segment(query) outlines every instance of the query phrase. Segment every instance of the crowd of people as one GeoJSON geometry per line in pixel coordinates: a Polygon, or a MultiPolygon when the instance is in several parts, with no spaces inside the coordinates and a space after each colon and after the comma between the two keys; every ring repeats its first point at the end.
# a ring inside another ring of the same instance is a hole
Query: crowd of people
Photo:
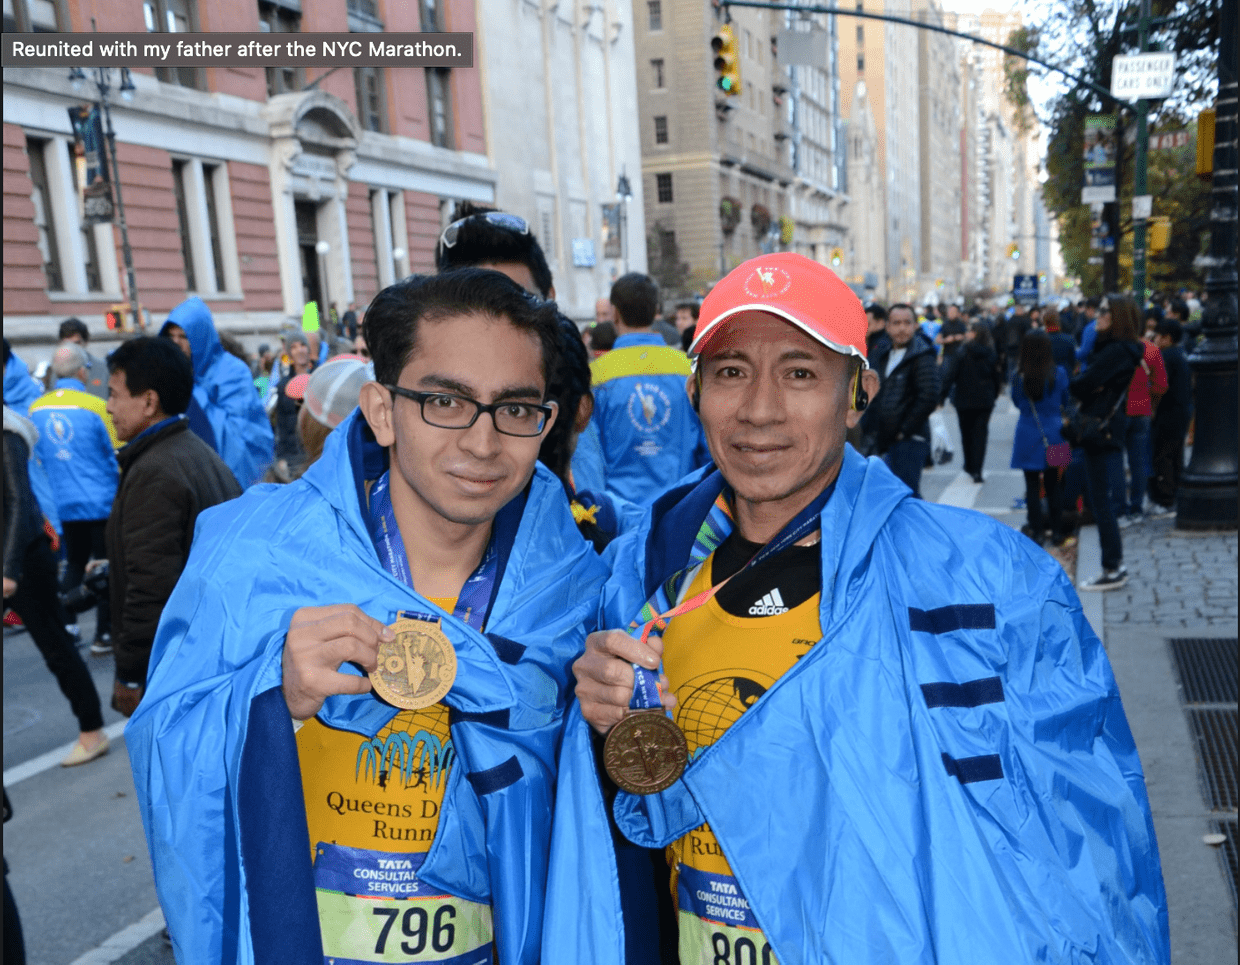
{"type": "Polygon", "coordinates": [[[132,718],[125,734],[163,912],[178,960],[570,963],[1031,960],[1168,961],[1166,902],[1141,770],[1105,654],[1061,568],[1033,544],[1070,539],[1059,462],[1049,462],[1070,398],[1107,424],[1107,446],[1081,445],[1081,473],[1103,537],[1103,589],[1124,578],[1112,500],[1172,497],[1187,428],[1179,325],[1156,324],[1166,379],[1132,390],[1147,361],[1123,298],[1098,304],[1088,353],[1053,309],[997,317],[863,303],[828,269],[792,253],[758,257],[663,319],[657,285],[640,272],[619,276],[584,332],[558,310],[549,264],[524,219],[465,204],[440,236],[436,275],[414,275],[321,329],[315,312],[251,358],[216,330],[205,303],[190,297],[153,337],[130,338],[103,363],[63,330],[50,391],[39,392],[5,342],[5,599],[26,624],[78,717],[80,736],[65,766],[106,754],[99,703],[59,595],[108,564],[91,653],[116,655],[113,707],[132,718]],[[1025,471],[1030,520],[1023,536],[979,514],[918,499],[937,411],[950,399],[960,421],[965,471],[982,483],[988,419],[1006,383],[1021,414],[1011,464],[1025,471]],[[1175,409],[1141,435],[1160,384],[1175,409]],[[1112,452],[1153,465],[1126,483],[1112,452]],[[55,534],[64,532],[67,567],[58,581],[55,534]]]}

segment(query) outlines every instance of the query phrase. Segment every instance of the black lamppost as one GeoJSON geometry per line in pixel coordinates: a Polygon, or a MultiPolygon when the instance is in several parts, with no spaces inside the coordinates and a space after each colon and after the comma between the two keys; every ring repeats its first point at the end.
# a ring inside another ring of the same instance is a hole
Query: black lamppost
{"type": "MultiPolygon", "coordinates": [[[[115,146],[115,135],[111,118],[109,96],[111,89],[111,68],[93,67],[91,76],[84,73],[80,67],[74,67],[70,73],[69,78],[75,90],[80,90],[83,84],[89,80],[95,85],[98,95],[96,103],[100,106],[104,121],[104,134],[107,142],[112,182],[115,189],[117,218],[119,223],[131,314],[136,328],[141,331],[145,327],[140,312],[133,262],[132,252],[129,241],[115,146]]],[[[119,93],[124,101],[131,101],[135,90],[129,68],[120,68],[119,93]]]]}
{"type": "Polygon", "coordinates": [[[1196,429],[1192,455],[1177,493],[1176,529],[1236,529],[1237,516],[1237,164],[1237,0],[1222,0],[1220,14],[1219,78],[1210,213],[1211,239],[1201,342],[1189,360],[1195,376],[1196,429]]]}
{"type": "Polygon", "coordinates": [[[628,254],[627,206],[632,197],[632,192],[630,183],[623,171],[619,177],[616,192],[617,201],[622,203],[620,211],[621,231],[623,246],[624,274],[627,274],[629,269],[628,254]]]}

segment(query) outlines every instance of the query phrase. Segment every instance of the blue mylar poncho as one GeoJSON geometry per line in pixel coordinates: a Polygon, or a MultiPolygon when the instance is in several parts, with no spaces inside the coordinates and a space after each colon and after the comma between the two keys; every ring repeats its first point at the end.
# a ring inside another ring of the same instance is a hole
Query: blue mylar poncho
{"type": "MultiPolygon", "coordinates": [[[[877,460],[865,460],[848,447],[836,488],[822,514],[822,639],[664,792],[647,798],[620,793],[614,810],[622,832],[636,844],[659,848],[708,821],[780,965],[977,965],[981,963],[1164,963],[1170,960],[1166,900],[1141,768],[1106,655],[1061,567],[1025,537],[978,513],[919,501],[877,460]]],[[[563,741],[542,963],[622,963],[625,931],[615,861],[587,725],[574,704],[563,741]]],[[[711,472],[664,494],[641,530],[616,540],[613,574],[604,590],[600,625],[625,629],[656,585],[685,565],[692,542],[723,481],[711,472]]]]}
{"type": "MultiPolygon", "coordinates": [[[[300,772],[292,725],[281,691],[283,643],[292,615],[300,607],[353,602],[370,616],[389,624],[400,610],[443,612],[382,568],[363,515],[363,481],[382,474],[386,458],[357,411],[330,436],[321,459],[297,482],[284,487],[262,486],[201,515],[188,565],[165,609],[153,648],[147,690],[125,732],[158,892],[180,964],[227,962],[322,965],[323,960],[300,772]]],[[[576,531],[560,482],[539,465],[527,491],[502,510],[493,524],[500,568],[484,635],[445,613],[441,625],[458,652],[458,677],[446,698],[456,757],[447,785],[437,833],[418,877],[444,892],[493,906],[497,945],[504,963],[538,962],[555,773],[571,664],[583,647],[585,621],[595,610],[605,567],[576,531]]],[[[370,695],[329,697],[318,716],[328,726],[375,735],[398,711],[370,695]]]]}
{"type": "Polygon", "coordinates": [[[255,387],[252,374],[246,364],[223,349],[209,309],[200,298],[194,295],[173,309],[161,331],[164,335],[168,325],[177,325],[185,331],[191,346],[194,383],[193,399],[205,415],[214,438],[214,448],[244,489],[256,482],[274,459],[274,433],[255,387]]]}

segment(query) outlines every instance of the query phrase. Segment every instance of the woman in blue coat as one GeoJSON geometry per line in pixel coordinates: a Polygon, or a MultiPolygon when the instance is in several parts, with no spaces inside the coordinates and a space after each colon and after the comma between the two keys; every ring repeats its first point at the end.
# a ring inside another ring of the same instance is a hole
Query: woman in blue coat
{"type": "Polygon", "coordinates": [[[1061,409],[1067,398],[1069,378],[1063,366],[1055,364],[1050,336],[1040,330],[1031,330],[1021,342],[1018,372],[1011,385],[1011,397],[1019,412],[1010,467],[1023,470],[1026,488],[1027,523],[1021,531],[1041,545],[1046,539],[1046,520],[1043,514],[1041,492],[1044,486],[1048,508],[1051,539],[1056,546],[1061,545],[1067,537],[1062,528],[1059,468],[1047,465],[1047,447],[1064,442],[1061,433],[1061,409]]]}

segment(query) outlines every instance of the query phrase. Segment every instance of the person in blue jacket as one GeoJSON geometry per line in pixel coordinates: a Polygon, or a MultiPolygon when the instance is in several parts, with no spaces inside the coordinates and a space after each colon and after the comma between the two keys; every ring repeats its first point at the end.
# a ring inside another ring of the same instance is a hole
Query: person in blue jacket
{"type": "Polygon", "coordinates": [[[292,485],[259,487],[201,516],[190,561],[160,620],[144,699],[125,730],[158,891],[178,962],[199,962],[452,961],[518,963],[539,963],[556,761],[573,660],[579,653],[606,569],[575,527],[561,483],[536,460],[542,437],[558,414],[545,395],[556,352],[555,306],[530,306],[518,286],[494,271],[464,269],[437,277],[415,276],[378,293],[364,321],[377,379],[362,386],[359,408],[329,435],[322,457],[292,485]],[[381,640],[395,648],[381,656],[387,673],[438,679],[446,694],[421,709],[397,709],[371,691],[381,640]],[[388,627],[400,619],[447,637],[458,665],[453,683],[413,657],[388,627]]]}
{"type": "MultiPolygon", "coordinates": [[[[23,417],[28,416],[30,405],[42,394],[42,385],[32,377],[26,364],[12,350],[8,338],[3,338],[4,370],[3,396],[4,404],[23,417]]],[[[29,460],[29,481],[39,507],[58,537],[64,532],[52,487],[44,466],[32,450],[29,460]]]]}
{"type": "Polygon", "coordinates": [[[649,276],[636,272],[624,275],[612,285],[611,298],[618,336],[613,349],[592,362],[594,397],[593,422],[597,430],[607,491],[638,505],[648,505],[669,486],[708,460],[699,422],[684,389],[690,366],[684,352],[667,346],[662,336],[651,329],[658,307],[658,288],[649,276]]]}
{"type": "Polygon", "coordinates": [[[257,481],[274,459],[274,436],[270,422],[254,389],[252,375],[246,365],[223,349],[209,309],[199,297],[193,296],[174,308],[160,331],[161,336],[171,337],[186,353],[193,365],[195,382],[193,400],[205,415],[212,435],[214,448],[236,477],[243,490],[257,481]]]}
{"type": "Polygon", "coordinates": [[[578,683],[562,747],[542,962],[620,965],[630,936],[648,947],[665,940],[656,922],[673,921],[680,962],[881,963],[956,965],[1003,962],[1167,963],[1169,959],[1167,906],[1142,770],[1107,658],[1062,567],[1024,537],[978,512],[922,502],[877,459],[863,459],[844,440],[876,385],[864,359],[866,326],[861,305],[831,270],[787,252],[744,262],[706,297],[695,342],[699,411],[715,462],[658,499],[641,529],[616,540],[596,631],[574,668],[578,683]],[[658,793],[615,792],[613,814],[630,842],[667,852],[672,915],[631,915],[638,902],[619,888],[596,741],[637,706],[671,714],[686,742],[689,762],[680,777],[648,743],[626,771],[623,747],[607,750],[637,789],[653,790],[647,774],[667,781],[658,793]]]}
{"type": "Polygon", "coordinates": [[[1062,524],[1062,496],[1059,467],[1047,464],[1048,446],[1062,445],[1062,410],[1068,399],[1069,376],[1064,367],[1056,364],[1052,351],[1052,338],[1043,330],[1031,330],[1022,340],[1017,373],[1011,384],[1011,398],[1018,411],[1010,467],[1023,471],[1026,488],[1027,523],[1021,530],[1041,546],[1049,535],[1055,545],[1061,545],[1070,534],[1064,532],[1062,524]],[[1045,491],[1047,512],[1044,516],[1041,494],[1045,491]]]}

